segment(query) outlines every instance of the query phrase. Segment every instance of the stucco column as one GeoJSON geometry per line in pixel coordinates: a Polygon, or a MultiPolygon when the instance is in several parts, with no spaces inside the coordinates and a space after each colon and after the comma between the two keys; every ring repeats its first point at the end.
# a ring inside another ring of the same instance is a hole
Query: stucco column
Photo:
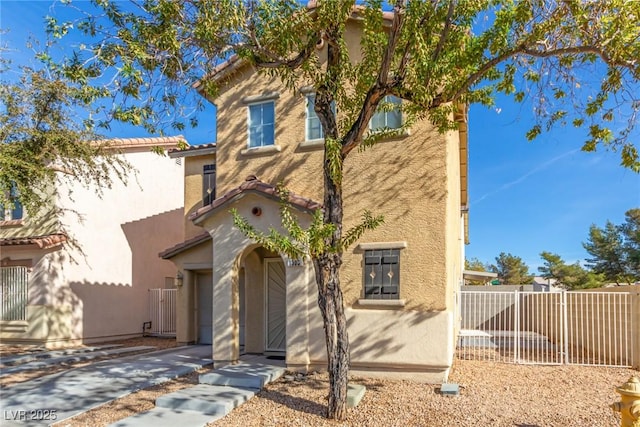
{"type": "Polygon", "coordinates": [[[233,260],[229,255],[223,251],[216,251],[214,247],[214,252],[213,287],[212,334],[214,367],[221,366],[236,361],[237,357],[234,357],[233,311],[233,284],[232,280],[233,268],[233,260]]]}
{"type": "Polygon", "coordinates": [[[176,331],[176,342],[181,345],[191,343],[195,341],[194,324],[193,313],[194,305],[195,275],[190,270],[183,270],[182,286],[177,287],[178,298],[177,296],[176,331]]]}
{"type": "Polygon", "coordinates": [[[287,310],[286,335],[287,339],[286,350],[286,360],[287,366],[305,368],[309,365],[309,351],[308,347],[309,335],[309,320],[308,305],[309,285],[315,286],[313,279],[313,267],[310,261],[308,261],[299,266],[288,266],[285,259],[286,277],[286,304],[287,310]]]}

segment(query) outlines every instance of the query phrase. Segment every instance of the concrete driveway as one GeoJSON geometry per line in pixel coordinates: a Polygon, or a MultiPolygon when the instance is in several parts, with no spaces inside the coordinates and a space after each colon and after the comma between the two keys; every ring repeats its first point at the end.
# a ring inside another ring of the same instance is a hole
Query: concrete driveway
{"type": "Polygon", "coordinates": [[[0,426],[48,425],[76,415],[113,400],[127,395],[135,391],[166,382],[177,377],[190,373],[212,363],[211,356],[211,346],[188,346],[103,361],[83,367],[72,369],[3,388],[0,392],[0,426]]]}

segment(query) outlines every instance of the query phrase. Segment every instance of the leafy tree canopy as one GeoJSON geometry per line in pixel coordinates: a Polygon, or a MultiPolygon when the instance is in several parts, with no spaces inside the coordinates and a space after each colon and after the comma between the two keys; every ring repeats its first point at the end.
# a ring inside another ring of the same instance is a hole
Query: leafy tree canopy
{"type": "Polygon", "coordinates": [[[543,266],[537,267],[543,278],[552,279],[555,281],[555,285],[571,290],[578,289],[601,287],[605,282],[604,276],[594,272],[585,270],[578,262],[571,264],[567,264],[559,255],[544,251],[540,255],[544,262],[543,266]]]}
{"type": "Polygon", "coordinates": [[[483,272],[487,271],[487,264],[481,261],[477,258],[472,258],[470,259],[465,259],[465,270],[481,271],[483,272]]]}
{"type": "Polygon", "coordinates": [[[83,185],[94,185],[98,193],[110,186],[114,179],[125,181],[129,166],[106,141],[101,140],[90,124],[79,116],[91,110],[91,104],[99,95],[100,90],[71,83],[58,72],[44,69],[37,70],[27,67],[21,67],[19,81],[9,81],[4,78],[8,68],[0,69],[0,77],[3,77],[0,91],[0,204],[7,207],[20,203],[33,215],[48,198],[59,191],[60,183],[67,181],[79,182],[83,185]]]}
{"type": "Polygon", "coordinates": [[[591,257],[587,260],[587,265],[593,272],[603,274],[606,280],[618,283],[629,283],[640,280],[640,208],[635,208],[625,212],[625,222],[619,226],[608,220],[603,229],[595,225],[590,226],[588,241],[582,244],[591,257]]]}
{"type": "MultiPolygon", "coordinates": [[[[443,130],[455,127],[451,114],[457,106],[477,103],[492,107],[496,93],[512,94],[517,101],[532,101],[537,122],[527,135],[531,139],[557,124],[568,124],[585,129],[584,151],[595,151],[599,145],[620,152],[622,165],[640,171],[637,148],[631,138],[639,105],[637,82],[640,78],[640,2],[621,0],[602,2],[550,2],[541,0],[447,1],[394,1],[395,18],[382,13],[383,1],[362,1],[358,8],[363,24],[360,60],[356,63],[345,48],[344,24],[353,11],[354,1],[317,1],[310,10],[293,0],[266,1],[172,0],[129,2],[94,0],[95,11],[79,5],[78,10],[84,17],[75,22],[59,22],[50,16],[47,27],[52,37],[62,37],[74,28],[83,33],[87,41],[61,65],[66,76],[83,84],[108,87],[116,101],[109,114],[117,119],[156,130],[160,122],[178,129],[198,121],[193,115],[183,120],[177,112],[186,112],[191,104],[185,100],[192,86],[233,56],[256,65],[261,71],[278,76],[289,89],[304,83],[329,94],[341,115],[337,125],[343,140],[341,150],[344,155],[362,142],[374,143],[363,136],[371,112],[368,103],[377,106],[388,93],[404,99],[403,112],[409,125],[413,120],[426,117],[443,130]],[[338,51],[340,67],[324,68],[313,47],[326,41],[338,51]]],[[[199,88],[211,99],[216,97],[218,81],[205,79],[199,88]]],[[[45,51],[40,57],[51,59],[45,51]]]]}
{"type": "Polygon", "coordinates": [[[531,284],[533,278],[529,273],[529,268],[520,257],[507,253],[502,252],[495,259],[497,263],[490,265],[490,270],[498,274],[498,278],[502,285],[520,285],[531,284]]]}

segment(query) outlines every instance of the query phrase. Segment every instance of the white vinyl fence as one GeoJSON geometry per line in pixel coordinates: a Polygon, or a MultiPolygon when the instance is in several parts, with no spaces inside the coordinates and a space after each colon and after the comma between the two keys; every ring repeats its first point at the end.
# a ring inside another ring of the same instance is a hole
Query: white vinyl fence
{"type": "Polygon", "coordinates": [[[26,267],[15,266],[13,267],[0,267],[0,320],[5,321],[27,321],[28,284],[28,272],[26,267]]]}
{"type": "Polygon", "coordinates": [[[634,294],[623,292],[530,292],[462,291],[460,302],[461,324],[457,353],[460,358],[536,364],[567,364],[631,367],[634,360],[634,340],[640,332],[634,322],[634,294]]]}
{"type": "Polygon", "coordinates": [[[149,289],[149,309],[151,324],[149,334],[157,336],[176,336],[176,303],[177,289],[149,289]]]}

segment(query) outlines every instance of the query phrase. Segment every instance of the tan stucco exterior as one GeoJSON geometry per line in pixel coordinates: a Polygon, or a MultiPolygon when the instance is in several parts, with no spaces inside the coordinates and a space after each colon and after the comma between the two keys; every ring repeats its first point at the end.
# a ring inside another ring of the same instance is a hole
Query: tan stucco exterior
{"type": "Polygon", "coordinates": [[[203,232],[202,228],[195,226],[189,218],[190,215],[203,206],[202,189],[203,166],[217,163],[215,154],[207,154],[205,155],[196,155],[186,158],[184,164],[185,169],[184,186],[184,216],[185,238],[187,239],[195,236],[203,232]]]}
{"type": "MultiPolygon", "coordinates": [[[[344,252],[341,274],[351,345],[351,365],[354,370],[403,376],[435,382],[446,379],[454,354],[457,291],[461,283],[464,260],[464,209],[466,202],[466,131],[440,135],[427,121],[414,124],[407,135],[383,141],[363,152],[352,152],[345,161],[344,184],[344,230],[358,223],[365,208],[384,216],[386,222],[344,252]],[[363,253],[368,248],[400,248],[400,300],[380,302],[363,301],[363,253]]],[[[262,181],[273,185],[283,182],[291,192],[319,202],[323,200],[322,172],[323,144],[305,142],[305,98],[298,92],[286,91],[276,78],[257,73],[250,66],[236,66],[224,76],[225,83],[215,101],[217,108],[216,183],[218,196],[238,188],[248,175],[255,175],[262,181]],[[276,131],[275,146],[248,150],[247,102],[265,96],[275,100],[276,131]]],[[[241,316],[244,321],[244,352],[264,352],[264,262],[269,256],[260,253],[253,243],[234,227],[229,209],[234,208],[257,229],[264,231],[280,225],[278,201],[260,194],[248,192],[233,198],[218,208],[195,216],[194,224],[208,231],[212,238],[212,283],[213,357],[217,364],[238,360],[241,349],[241,316]],[[262,215],[253,215],[252,209],[259,207],[262,215]]],[[[326,367],[326,351],[322,321],[317,302],[317,291],[312,264],[307,260],[298,265],[282,257],[286,273],[286,363],[292,369],[309,369],[326,367]]],[[[201,179],[195,176],[203,163],[188,164],[192,157],[185,157],[187,172],[195,175],[186,178],[185,197],[201,198],[201,179]]],[[[190,261],[186,255],[173,261],[181,271],[190,261]]],[[[357,32],[349,31],[350,46],[356,46],[357,32]]],[[[303,223],[309,219],[309,213],[302,210],[297,213],[303,223]]],[[[191,330],[193,325],[178,325],[178,329],[191,330]]],[[[189,319],[190,313],[182,313],[178,318],[189,319]]],[[[306,86],[301,81],[298,90],[306,86]]]]}
{"type": "Polygon", "coordinates": [[[44,215],[26,216],[21,224],[0,230],[0,239],[26,238],[61,232],[68,236],[66,243],[48,248],[38,248],[33,245],[6,244],[6,239],[0,246],[0,259],[4,265],[24,265],[29,267],[27,319],[23,321],[0,321],[0,341],[5,342],[25,342],[57,346],[104,341],[143,335],[143,322],[149,321],[149,289],[165,288],[176,274],[176,268],[171,262],[157,258],[157,253],[171,244],[184,238],[183,215],[183,168],[173,160],[151,152],[150,146],[164,142],[169,147],[176,147],[172,139],[135,139],[137,146],[126,145],[133,140],[122,140],[123,156],[133,167],[127,185],[115,179],[111,189],[103,189],[102,197],[97,196],[95,189],[72,184],[72,196],[68,197],[67,187],[59,183],[60,197],[44,210],[44,215]]]}

